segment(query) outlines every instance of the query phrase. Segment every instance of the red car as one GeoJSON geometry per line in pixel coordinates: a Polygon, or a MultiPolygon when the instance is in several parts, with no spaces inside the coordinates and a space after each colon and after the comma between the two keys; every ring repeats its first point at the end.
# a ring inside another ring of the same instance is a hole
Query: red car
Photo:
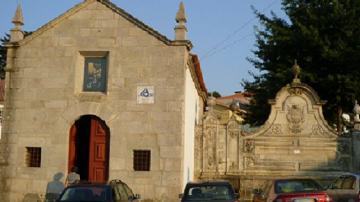
{"type": "Polygon", "coordinates": [[[332,202],[332,200],[325,191],[315,180],[311,179],[281,179],[277,180],[274,180],[266,186],[264,191],[259,189],[255,190],[254,195],[253,201],[256,202],[332,202]]]}

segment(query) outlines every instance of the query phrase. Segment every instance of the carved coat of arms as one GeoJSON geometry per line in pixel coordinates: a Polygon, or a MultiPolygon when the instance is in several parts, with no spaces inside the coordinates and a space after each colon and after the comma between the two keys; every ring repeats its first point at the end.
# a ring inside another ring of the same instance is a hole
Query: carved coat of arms
{"type": "Polygon", "coordinates": [[[286,117],[289,123],[289,127],[292,133],[297,133],[301,132],[303,123],[304,123],[304,106],[302,106],[297,104],[293,104],[289,106],[288,107],[288,111],[286,117]]]}

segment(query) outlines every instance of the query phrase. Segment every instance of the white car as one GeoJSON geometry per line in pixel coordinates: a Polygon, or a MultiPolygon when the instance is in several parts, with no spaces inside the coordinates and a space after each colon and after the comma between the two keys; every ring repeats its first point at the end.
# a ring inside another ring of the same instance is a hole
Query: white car
{"type": "Polygon", "coordinates": [[[327,190],[328,195],[336,202],[358,202],[360,199],[360,174],[350,173],[348,174],[344,174],[340,176],[331,184],[329,186],[327,190]]]}

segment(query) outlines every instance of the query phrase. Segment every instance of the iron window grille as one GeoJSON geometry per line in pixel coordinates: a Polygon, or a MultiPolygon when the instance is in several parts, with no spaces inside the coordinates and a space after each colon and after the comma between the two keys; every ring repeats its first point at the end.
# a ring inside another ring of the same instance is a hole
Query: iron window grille
{"type": "Polygon", "coordinates": [[[133,167],[135,171],[150,171],[151,159],[151,151],[149,150],[134,150],[133,157],[133,167]]]}
{"type": "Polygon", "coordinates": [[[40,167],[41,165],[41,148],[39,147],[26,147],[26,166],[29,167],[40,167]]]}

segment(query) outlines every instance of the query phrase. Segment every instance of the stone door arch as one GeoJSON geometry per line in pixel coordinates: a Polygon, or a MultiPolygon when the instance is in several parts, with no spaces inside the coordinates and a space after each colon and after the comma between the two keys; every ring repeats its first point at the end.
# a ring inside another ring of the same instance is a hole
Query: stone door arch
{"type": "Polygon", "coordinates": [[[109,170],[109,159],[110,131],[108,127],[105,122],[98,117],[93,115],[84,115],[79,118],[71,127],[69,137],[69,149],[68,170],[70,171],[72,167],[77,166],[82,180],[93,182],[103,182],[108,180],[109,170]]]}

